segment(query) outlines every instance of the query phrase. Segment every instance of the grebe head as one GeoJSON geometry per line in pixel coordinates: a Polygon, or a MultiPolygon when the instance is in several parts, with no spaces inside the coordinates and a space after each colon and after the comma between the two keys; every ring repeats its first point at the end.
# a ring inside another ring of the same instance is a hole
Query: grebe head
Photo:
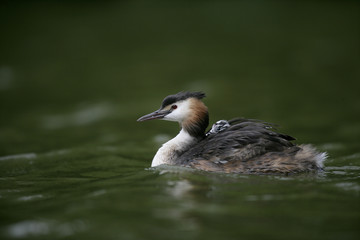
{"type": "Polygon", "coordinates": [[[201,99],[205,97],[205,94],[201,92],[179,92],[179,93],[165,97],[161,105],[160,109],[144,116],[140,117],[137,121],[142,121],[158,119],[179,122],[183,130],[187,131],[191,135],[195,137],[203,137],[209,122],[208,112],[207,108],[201,100],[201,99]]]}

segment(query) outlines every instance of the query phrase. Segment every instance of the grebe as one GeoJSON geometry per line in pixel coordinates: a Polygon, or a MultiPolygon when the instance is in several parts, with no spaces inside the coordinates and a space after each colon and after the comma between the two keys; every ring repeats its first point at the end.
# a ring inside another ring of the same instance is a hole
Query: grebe
{"type": "Polygon", "coordinates": [[[179,122],[181,129],[178,135],[174,138],[163,144],[154,157],[151,166],[153,167],[164,164],[184,166],[207,171],[231,173],[258,174],[286,174],[306,172],[322,170],[323,166],[323,161],[327,158],[326,153],[320,153],[310,145],[300,145],[298,146],[291,142],[294,138],[290,136],[276,132],[272,124],[256,120],[239,118],[228,121],[221,120],[214,124],[212,128],[209,132],[205,133],[207,127],[209,123],[209,118],[208,109],[201,100],[206,96],[201,92],[179,92],[179,93],[165,97],[159,110],[141,117],[136,121],[143,121],[157,119],[179,122]]]}

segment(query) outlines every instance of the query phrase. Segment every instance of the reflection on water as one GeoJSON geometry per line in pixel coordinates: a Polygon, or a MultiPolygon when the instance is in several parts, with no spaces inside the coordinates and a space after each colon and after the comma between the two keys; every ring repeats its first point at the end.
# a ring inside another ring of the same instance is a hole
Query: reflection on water
{"type": "Polygon", "coordinates": [[[8,228],[8,233],[10,237],[18,238],[35,237],[40,237],[45,236],[50,234],[54,234],[57,236],[64,237],[69,236],[77,232],[85,231],[87,227],[83,221],[79,220],[69,223],[61,223],[54,221],[49,221],[45,222],[41,221],[36,221],[28,220],[30,221],[25,221],[14,224],[8,228]]]}
{"type": "Polygon", "coordinates": [[[175,198],[179,200],[180,200],[188,196],[188,193],[194,188],[188,180],[181,180],[179,181],[168,181],[169,188],[168,189],[169,194],[175,198]]]}
{"type": "Polygon", "coordinates": [[[101,190],[97,190],[89,194],[90,197],[95,197],[100,196],[107,193],[108,192],[104,189],[99,189],[101,190]]]}
{"type": "Polygon", "coordinates": [[[344,190],[350,191],[354,191],[358,193],[360,193],[360,185],[354,182],[340,182],[342,183],[338,183],[334,185],[344,190]]]}
{"type": "Polygon", "coordinates": [[[16,159],[32,159],[37,157],[37,154],[35,153],[24,153],[22,154],[10,155],[6,156],[2,156],[0,157],[0,161],[16,159]]]}
{"type": "Polygon", "coordinates": [[[266,195],[257,196],[253,195],[250,195],[246,197],[246,200],[249,201],[268,201],[277,200],[281,200],[283,199],[279,196],[271,195],[270,194],[266,194],[266,195]]]}
{"type": "Polygon", "coordinates": [[[331,166],[333,167],[329,167],[325,168],[329,171],[336,170],[360,170],[360,166],[345,166],[337,167],[331,166]]]}
{"type": "MultiPolygon", "coordinates": [[[[16,205],[15,213],[20,210],[24,217],[5,225],[3,235],[10,238],[40,238],[75,237],[84,236],[88,239],[96,239],[102,236],[117,236],[121,238],[146,239],[149,234],[153,234],[150,239],[166,239],[170,233],[173,239],[195,239],[239,236],[260,238],[264,234],[270,233],[278,237],[291,234],[296,229],[306,228],[308,232],[319,234],[331,230],[332,226],[322,225],[313,230],[314,224],[311,220],[315,211],[319,221],[327,221],[327,218],[341,220],[336,227],[341,228],[355,227],[356,214],[352,214],[357,208],[360,187],[359,182],[360,166],[329,166],[325,168],[325,175],[273,176],[257,176],[209,173],[181,167],[163,166],[156,168],[147,168],[151,159],[144,161],[123,158],[124,151],[113,147],[99,147],[94,152],[72,149],[38,155],[29,168],[26,158],[16,159],[16,163],[9,160],[0,163],[14,163],[21,171],[9,171],[12,165],[2,165],[2,177],[0,182],[8,185],[0,189],[0,202],[9,207],[16,205]],[[332,209],[331,213],[322,214],[323,209],[332,209]],[[262,232],[250,230],[254,226],[262,232]],[[14,173],[17,179],[14,183],[14,173]],[[284,231],[283,226],[289,227],[284,231]],[[347,174],[338,174],[342,171],[347,174]]],[[[330,234],[325,234],[324,239],[328,238],[330,234]]],[[[146,156],[152,156],[149,151],[146,156]]]]}
{"type": "Polygon", "coordinates": [[[20,201],[28,201],[35,200],[45,197],[41,194],[36,194],[38,195],[24,196],[21,197],[17,199],[20,201]]]}
{"type": "Polygon", "coordinates": [[[191,191],[193,188],[193,186],[188,180],[184,179],[183,180],[171,181],[166,182],[168,186],[165,190],[168,195],[172,198],[172,202],[174,201],[178,203],[174,206],[166,207],[160,205],[156,208],[153,209],[153,214],[155,218],[166,219],[171,220],[177,223],[180,230],[185,231],[194,231],[198,228],[197,223],[195,219],[190,217],[192,210],[193,210],[199,207],[195,200],[191,197],[191,191]]]}

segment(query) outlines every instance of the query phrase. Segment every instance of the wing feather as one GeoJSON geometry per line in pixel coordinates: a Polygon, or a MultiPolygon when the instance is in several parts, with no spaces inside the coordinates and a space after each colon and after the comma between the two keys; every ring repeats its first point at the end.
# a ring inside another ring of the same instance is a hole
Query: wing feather
{"type": "Polygon", "coordinates": [[[178,163],[186,165],[199,164],[195,162],[204,162],[208,165],[222,165],[229,162],[235,162],[237,161],[246,162],[270,152],[281,152],[288,148],[296,146],[290,141],[295,139],[290,136],[276,132],[273,124],[262,122],[258,120],[238,118],[229,121],[231,126],[227,129],[216,134],[210,135],[202,140],[195,146],[184,153],[177,159],[178,163]]]}

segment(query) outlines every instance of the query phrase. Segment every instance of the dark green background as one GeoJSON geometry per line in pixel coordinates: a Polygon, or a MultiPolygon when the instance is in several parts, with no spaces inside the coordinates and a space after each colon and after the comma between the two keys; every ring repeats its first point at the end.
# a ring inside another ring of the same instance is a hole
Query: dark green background
{"type": "Polygon", "coordinates": [[[0,3],[0,219],[2,238],[139,239],[312,239],[358,239],[359,235],[360,113],[360,4],[355,1],[17,1],[0,3]],[[256,118],[279,124],[282,131],[296,137],[298,143],[311,143],[330,154],[324,173],[319,176],[282,177],[217,175],[171,168],[160,171],[147,169],[156,150],[162,142],[176,134],[178,130],[177,124],[160,121],[137,123],[137,118],[158,108],[164,97],[182,90],[200,90],[208,93],[205,101],[210,111],[210,121],[239,117],[256,118]]]}

